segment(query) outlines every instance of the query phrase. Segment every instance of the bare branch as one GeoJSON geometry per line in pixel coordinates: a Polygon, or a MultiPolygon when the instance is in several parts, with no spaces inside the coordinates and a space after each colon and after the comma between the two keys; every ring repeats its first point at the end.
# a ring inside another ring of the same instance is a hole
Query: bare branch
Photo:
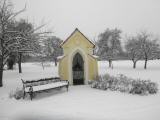
{"type": "Polygon", "coordinates": [[[42,28],[47,24],[44,24],[40,26],[29,32],[29,33],[33,33],[42,28]]]}
{"type": "Polygon", "coordinates": [[[26,10],[26,5],[25,3],[25,7],[21,10],[11,15],[11,16],[7,19],[10,20],[14,18],[18,15],[26,10]]]}

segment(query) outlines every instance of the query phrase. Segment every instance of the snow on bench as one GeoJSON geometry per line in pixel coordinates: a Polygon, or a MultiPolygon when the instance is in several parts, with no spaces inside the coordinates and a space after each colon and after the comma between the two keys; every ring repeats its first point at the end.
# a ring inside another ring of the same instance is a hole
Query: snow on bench
{"type": "Polygon", "coordinates": [[[37,80],[25,80],[21,79],[23,84],[23,88],[24,94],[23,98],[25,98],[25,94],[28,93],[29,93],[31,99],[31,101],[33,97],[33,93],[36,92],[40,91],[47,90],[51,89],[56,88],[66,87],[68,92],[69,83],[68,80],[60,80],[60,78],[56,78],[58,77],[54,78],[48,78],[37,80]]]}
{"type": "MultiPolygon", "coordinates": [[[[65,81],[58,81],[60,82],[51,83],[43,85],[37,86],[32,86],[34,92],[39,91],[45,90],[48,89],[55,88],[67,85],[69,84],[65,81]]],[[[29,92],[30,87],[26,87],[25,90],[25,92],[29,92]]]]}

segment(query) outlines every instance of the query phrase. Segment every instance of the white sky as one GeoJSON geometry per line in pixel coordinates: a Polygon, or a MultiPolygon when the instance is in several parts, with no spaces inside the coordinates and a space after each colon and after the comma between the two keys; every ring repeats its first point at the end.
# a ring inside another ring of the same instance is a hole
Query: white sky
{"type": "Polygon", "coordinates": [[[15,7],[15,10],[19,10],[23,8],[27,3],[27,8],[26,12],[22,13],[19,17],[26,18],[37,25],[44,23],[48,23],[47,27],[50,29],[53,29],[55,35],[63,40],[67,38],[68,36],[76,27],[88,37],[92,40],[96,36],[107,28],[113,28],[117,27],[123,31],[123,36],[126,34],[131,35],[129,34],[134,34],[140,31],[145,30],[154,34],[160,36],[160,0],[12,0],[15,7]]]}

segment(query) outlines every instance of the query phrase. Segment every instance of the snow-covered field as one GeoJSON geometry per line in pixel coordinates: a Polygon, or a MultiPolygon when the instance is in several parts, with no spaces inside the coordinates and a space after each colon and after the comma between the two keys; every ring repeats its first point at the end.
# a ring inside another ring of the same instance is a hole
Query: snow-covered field
{"type": "MultiPolygon", "coordinates": [[[[125,93],[106,91],[90,88],[90,85],[70,86],[68,93],[65,88],[60,90],[51,90],[48,92],[44,92],[36,94],[36,97],[31,102],[28,97],[23,100],[17,100],[9,98],[9,93],[17,88],[22,88],[21,78],[26,79],[35,79],[54,76],[58,76],[57,67],[49,64],[45,65],[44,71],[40,63],[26,63],[22,65],[23,69],[23,73],[19,75],[17,70],[9,71],[4,71],[4,87],[0,88],[0,120],[160,120],[160,93],[155,95],[143,96],[133,95],[125,93]]],[[[99,62],[99,73],[102,74],[108,73],[114,75],[120,74],[124,74],[130,77],[137,78],[145,79],[149,79],[156,82],[160,85],[160,79],[159,81],[160,71],[160,61],[148,61],[148,69],[144,71],[143,67],[144,61],[137,62],[137,69],[132,69],[132,62],[128,61],[117,61],[113,62],[113,69],[108,68],[108,62],[99,62]]]]}

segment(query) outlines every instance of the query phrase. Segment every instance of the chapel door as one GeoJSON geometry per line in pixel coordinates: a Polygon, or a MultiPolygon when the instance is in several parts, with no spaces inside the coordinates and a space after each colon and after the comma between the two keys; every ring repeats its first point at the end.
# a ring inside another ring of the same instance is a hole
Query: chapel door
{"type": "Polygon", "coordinates": [[[82,56],[78,53],[76,54],[75,55],[73,59],[72,67],[73,79],[73,85],[80,85],[84,84],[84,62],[82,56]]]}

